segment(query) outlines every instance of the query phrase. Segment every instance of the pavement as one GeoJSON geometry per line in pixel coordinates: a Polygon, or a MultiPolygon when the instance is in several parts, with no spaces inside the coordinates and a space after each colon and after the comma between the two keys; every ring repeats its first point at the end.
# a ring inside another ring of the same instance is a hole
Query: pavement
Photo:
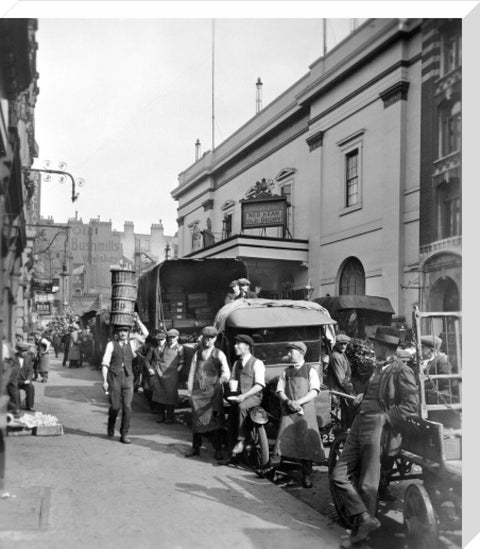
{"type": "Polygon", "coordinates": [[[141,394],[135,395],[131,431],[132,445],[120,444],[118,432],[112,440],[106,434],[108,401],[102,390],[100,370],[88,367],[69,369],[61,366],[61,361],[52,357],[48,384],[36,383],[36,410],[57,416],[65,428],[62,436],[8,436],[7,441],[6,481],[0,502],[0,545],[2,549],[151,548],[185,549],[196,548],[298,548],[320,544],[323,549],[338,548],[346,538],[345,531],[332,520],[285,489],[257,476],[247,468],[219,466],[213,458],[213,450],[208,443],[198,458],[185,459],[184,454],[190,447],[191,432],[184,424],[165,425],[156,423],[141,394]]]}

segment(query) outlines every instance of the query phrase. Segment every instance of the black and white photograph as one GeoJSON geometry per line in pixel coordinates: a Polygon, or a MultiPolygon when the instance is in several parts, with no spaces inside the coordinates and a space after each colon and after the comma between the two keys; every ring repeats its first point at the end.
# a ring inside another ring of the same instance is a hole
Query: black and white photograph
{"type": "Polygon", "coordinates": [[[480,12],[478,2],[276,2],[272,1],[17,2],[0,6],[0,548],[4,549],[455,549],[480,547],[480,525],[475,524],[478,464],[469,424],[463,424],[462,356],[472,363],[466,385],[467,415],[475,428],[475,363],[471,353],[477,334],[463,336],[463,302],[472,310],[477,289],[464,281],[464,256],[472,258],[473,232],[462,242],[463,211],[476,205],[462,182],[462,150],[471,153],[478,111],[471,109],[480,90],[473,77],[480,12]]]}

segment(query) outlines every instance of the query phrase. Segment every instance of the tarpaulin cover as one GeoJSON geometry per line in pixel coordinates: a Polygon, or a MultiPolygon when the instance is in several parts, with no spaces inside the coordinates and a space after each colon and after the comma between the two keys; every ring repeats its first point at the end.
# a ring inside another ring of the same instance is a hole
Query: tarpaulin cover
{"type": "Polygon", "coordinates": [[[388,298],[376,296],[360,295],[341,295],[339,296],[331,296],[316,298],[314,301],[324,307],[333,315],[338,311],[350,309],[358,309],[374,311],[383,313],[396,314],[388,298]]]}
{"type": "Polygon", "coordinates": [[[332,325],[336,324],[326,309],[317,303],[310,301],[290,300],[244,299],[240,299],[221,308],[217,313],[214,324],[219,332],[224,330],[226,324],[231,327],[251,329],[258,328],[278,328],[283,327],[332,325]]]}

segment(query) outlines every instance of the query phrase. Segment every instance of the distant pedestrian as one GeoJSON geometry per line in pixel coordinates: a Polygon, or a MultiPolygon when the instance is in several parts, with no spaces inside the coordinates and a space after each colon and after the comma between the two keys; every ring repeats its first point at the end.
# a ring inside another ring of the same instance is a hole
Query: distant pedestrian
{"type": "Polygon", "coordinates": [[[62,366],[65,367],[67,366],[68,357],[71,337],[70,336],[70,330],[66,325],[65,330],[65,331],[62,337],[63,355],[62,366]]]}
{"type": "Polygon", "coordinates": [[[80,338],[79,325],[75,323],[71,324],[70,336],[70,340],[68,356],[69,364],[69,368],[78,368],[80,365],[80,338]]]}
{"type": "Polygon", "coordinates": [[[49,354],[50,342],[43,337],[39,345],[39,351],[38,364],[37,371],[41,378],[42,383],[47,383],[48,378],[49,364],[49,354]]]}

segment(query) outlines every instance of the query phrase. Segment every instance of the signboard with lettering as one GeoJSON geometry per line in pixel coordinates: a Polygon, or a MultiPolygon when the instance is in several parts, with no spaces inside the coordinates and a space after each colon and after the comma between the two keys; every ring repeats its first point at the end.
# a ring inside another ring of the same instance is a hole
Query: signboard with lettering
{"type": "Polygon", "coordinates": [[[51,304],[48,302],[37,302],[36,305],[36,309],[38,314],[41,315],[50,315],[51,313],[51,304]]]}
{"type": "Polygon", "coordinates": [[[48,293],[52,293],[53,289],[53,284],[52,280],[44,280],[34,279],[32,282],[32,287],[34,291],[39,292],[48,293]]]}
{"type": "Polygon", "coordinates": [[[255,198],[246,200],[241,202],[242,206],[242,229],[274,227],[285,226],[287,219],[287,201],[286,197],[280,197],[271,196],[263,198],[255,198]]]}

